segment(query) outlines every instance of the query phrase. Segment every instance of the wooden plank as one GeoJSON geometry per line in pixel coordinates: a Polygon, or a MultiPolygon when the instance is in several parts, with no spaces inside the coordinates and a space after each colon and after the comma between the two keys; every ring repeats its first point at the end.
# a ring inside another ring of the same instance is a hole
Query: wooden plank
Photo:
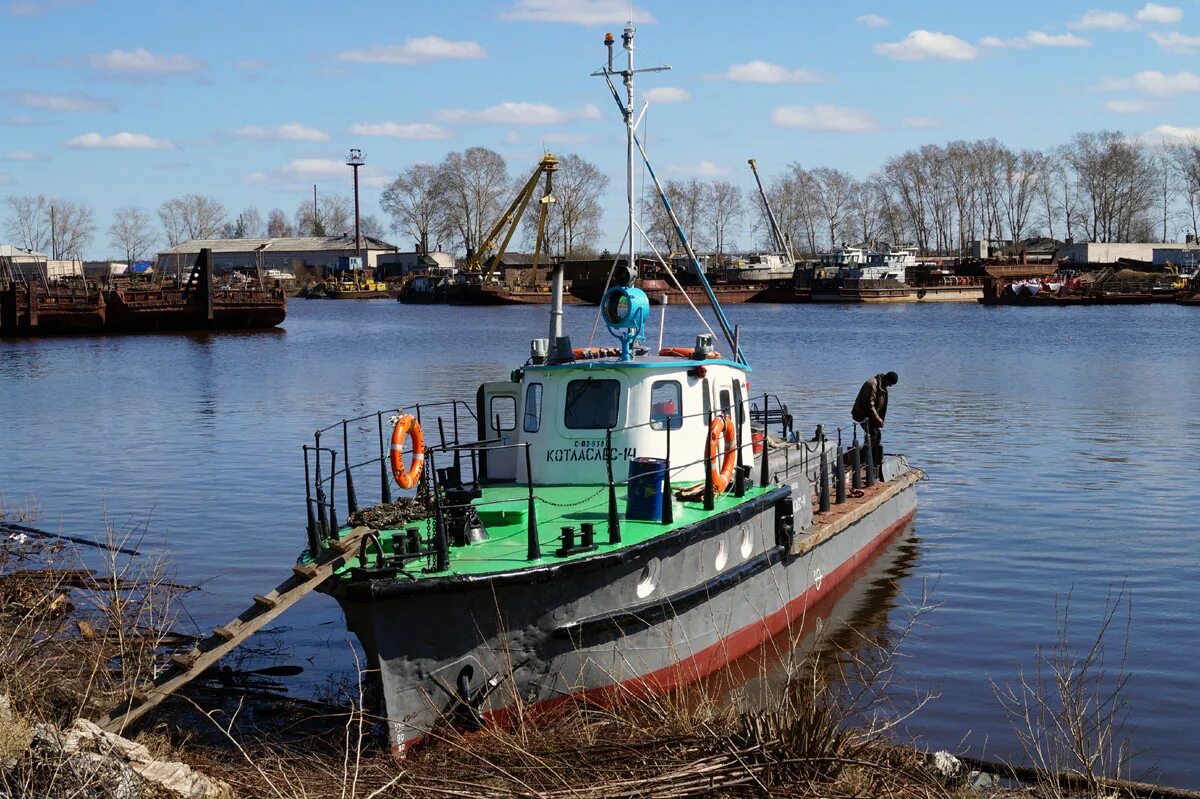
{"type": "Polygon", "coordinates": [[[253,600],[255,604],[268,609],[274,608],[279,604],[277,598],[263,595],[254,595],[253,600]]]}
{"type": "Polygon", "coordinates": [[[172,694],[190,682],[322,583],[344,564],[364,535],[374,531],[366,527],[357,527],[332,546],[315,562],[307,576],[297,572],[266,594],[255,597],[255,603],[229,623],[215,628],[212,635],[198,643],[195,657],[186,666],[177,661],[169,667],[149,686],[142,690],[135,690],[131,698],[112,710],[96,723],[108,732],[119,733],[172,694]],[[257,600],[269,598],[270,604],[262,604],[257,600]]]}

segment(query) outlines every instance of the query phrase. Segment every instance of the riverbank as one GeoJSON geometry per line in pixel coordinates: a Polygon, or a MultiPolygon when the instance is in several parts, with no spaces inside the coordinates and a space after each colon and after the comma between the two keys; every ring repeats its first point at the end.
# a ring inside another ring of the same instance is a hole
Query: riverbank
{"type": "MultiPolygon", "coordinates": [[[[1011,772],[1027,785],[1002,780],[1008,767],[962,761],[946,752],[926,753],[899,733],[902,723],[932,697],[896,690],[895,668],[904,646],[930,605],[923,600],[908,629],[840,631],[854,646],[793,647],[785,658],[783,680],[732,684],[724,679],[663,695],[624,695],[609,703],[565,702],[548,712],[516,712],[502,725],[449,724],[399,762],[381,733],[383,720],[373,715],[369,674],[320,701],[297,700],[246,678],[283,671],[241,671],[235,658],[172,699],[122,738],[86,722],[138,687],[192,639],[176,630],[189,588],[173,582],[165,560],[138,554],[139,530],[109,535],[91,545],[40,532],[22,512],[0,518],[0,771],[0,790],[9,795],[276,797],[478,796],[510,797],[869,796],[920,797],[1028,796],[1030,786],[1064,783],[1071,795],[1192,796],[1196,794],[1103,779],[1102,769],[1124,774],[1128,763],[1110,745],[1122,746],[1119,707],[1108,703],[1095,709],[1102,727],[1080,717],[1037,717],[1033,737],[1054,742],[1053,722],[1066,721],[1096,756],[1091,770],[1072,768],[1069,777],[1028,768],[1011,772]]],[[[1104,638],[1123,606],[1118,594],[1102,624],[1096,659],[1070,662],[1084,692],[1103,683],[1104,638]]],[[[1071,752],[1048,747],[1031,751],[1041,765],[1070,766],[1071,752]]],[[[1024,697],[1071,704],[1060,694],[1024,697]]]]}

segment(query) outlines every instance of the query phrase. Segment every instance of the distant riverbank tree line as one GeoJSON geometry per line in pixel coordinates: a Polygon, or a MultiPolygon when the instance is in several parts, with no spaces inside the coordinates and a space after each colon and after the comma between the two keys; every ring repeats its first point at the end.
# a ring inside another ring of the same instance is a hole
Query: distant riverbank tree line
{"type": "MultiPolygon", "coordinates": [[[[844,170],[791,163],[765,182],[768,197],[793,254],[803,257],[840,244],[880,241],[915,244],[925,255],[960,255],[976,240],[1019,242],[1034,237],[1108,242],[1176,240],[1200,228],[1200,140],[1151,141],[1112,131],[1078,133],[1069,143],[1045,150],[1015,150],[993,139],[924,146],[889,158],[878,171],[860,180],[844,170]]],[[[482,146],[448,153],[441,162],[410,165],[385,186],[379,203],[389,225],[370,213],[360,218],[363,235],[386,239],[389,231],[425,248],[464,253],[477,249],[533,169],[533,163],[512,170],[502,155],[482,146]]],[[[344,193],[318,192],[300,199],[292,216],[275,207],[264,217],[252,206],[233,214],[214,197],[191,193],[163,200],[154,213],[133,205],[117,209],[106,232],[109,245],[131,261],[150,256],[163,239],[169,246],[193,239],[342,235],[354,233],[353,203],[344,193]]],[[[746,190],[727,179],[666,180],[664,188],[694,248],[719,254],[736,250],[734,237],[749,215],[751,245],[776,249],[758,190],[746,190]]],[[[611,177],[579,154],[566,154],[554,175],[554,201],[548,210],[545,254],[583,258],[593,254],[601,235],[602,199],[611,177]]],[[[3,231],[7,242],[59,258],[80,258],[96,237],[95,213],[89,205],[40,195],[7,197],[3,231]]],[[[682,245],[657,196],[648,187],[641,197],[642,224],[653,246],[664,254],[682,251],[682,245]]],[[[531,204],[523,222],[522,247],[534,246],[538,210],[531,204]]]]}

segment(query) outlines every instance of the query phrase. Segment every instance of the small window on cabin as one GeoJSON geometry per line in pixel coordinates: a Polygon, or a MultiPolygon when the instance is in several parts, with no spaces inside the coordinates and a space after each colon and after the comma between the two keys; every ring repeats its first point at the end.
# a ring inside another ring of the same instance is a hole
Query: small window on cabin
{"type": "Polygon", "coordinates": [[[723,414],[731,417],[733,406],[731,393],[729,389],[721,389],[719,395],[719,406],[723,414]]]}
{"type": "Polygon", "coordinates": [[[491,424],[495,426],[498,432],[514,430],[516,426],[516,398],[509,396],[495,396],[490,399],[489,416],[491,424]]]}
{"type": "Polygon", "coordinates": [[[662,430],[666,429],[677,430],[682,427],[682,388],[680,383],[676,381],[657,381],[652,385],[651,396],[651,428],[655,430],[662,430]]]}
{"type": "Polygon", "coordinates": [[[620,398],[620,381],[610,379],[598,380],[597,379],[572,380],[567,384],[564,418],[565,426],[570,429],[607,429],[617,426],[620,398]]]}
{"type": "Polygon", "coordinates": [[[541,383],[530,383],[526,392],[523,428],[525,432],[535,433],[539,432],[542,408],[542,391],[543,387],[541,383]]]}

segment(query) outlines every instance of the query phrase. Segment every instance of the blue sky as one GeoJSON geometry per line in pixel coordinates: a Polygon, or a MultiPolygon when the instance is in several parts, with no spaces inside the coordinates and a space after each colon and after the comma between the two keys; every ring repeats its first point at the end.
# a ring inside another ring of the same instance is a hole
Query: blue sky
{"type": "MultiPolygon", "coordinates": [[[[7,52],[0,73],[0,195],[42,193],[92,204],[99,228],[89,256],[109,254],[106,231],[114,208],[134,203],[152,211],[166,197],[191,192],[214,195],[232,212],[249,205],[292,213],[315,181],[323,191],[349,191],[349,169],[340,165],[351,146],[366,151],[364,209],[375,214],[381,183],[412,162],[439,160],[447,151],[481,144],[505,154],[514,175],[531,170],[543,150],[581,153],[614,176],[603,244],[614,248],[621,235],[622,128],[601,80],[587,76],[604,60],[603,32],[619,33],[630,8],[627,0],[481,0],[362,2],[148,2],[105,0],[0,0],[0,38],[7,52]]],[[[867,175],[892,155],[923,144],[993,136],[1013,147],[1044,147],[1064,142],[1075,132],[1105,128],[1157,136],[1199,135],[1200,1],[979,3],[930,0],[852,2],[651,0],[635,5],[639,65],[670,63],[674,71],[643,76],[638,87],[650,95],[647,140],[659,173],[668,177],[723,177],[752,188],[745,160],[755,156],[767,177],[794,161],[867,175]]]]}

